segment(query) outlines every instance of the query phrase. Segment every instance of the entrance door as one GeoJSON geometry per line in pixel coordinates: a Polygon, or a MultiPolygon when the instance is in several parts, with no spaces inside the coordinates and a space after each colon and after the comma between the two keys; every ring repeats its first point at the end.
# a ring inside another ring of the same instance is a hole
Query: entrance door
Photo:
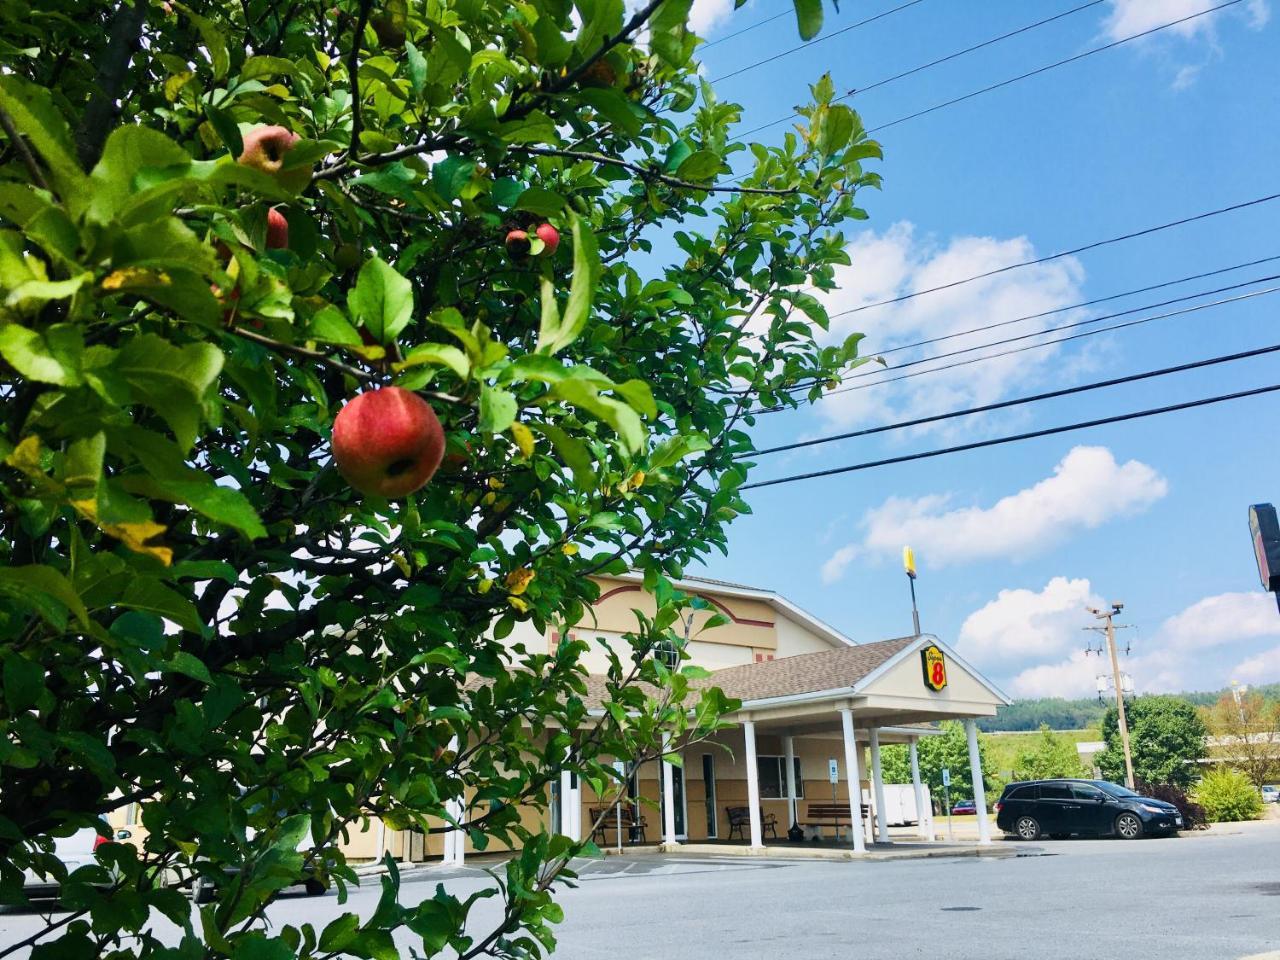
{"type": "Polygon", "coordinates": [[[706,835],[710,840],[718,837],[718,829],[716,813],[716,786],[713,754],[702,754],[702,767],[705,795],[706,829],[706,835]]]}
{"type": "MultiPolygon", "coordinates": [[[[673,781],[675,835],[677,839],[687,839],[683,766],[672,765],[673,781]]],[[[665,775],[660,769],[659,789],[660,803],[660,834],[665,823],[665,793],[661,777],[665,775]]]]}
{"type": "Polygon", "coordinates": [[[1036,816],[1040,824],[1041,831],[1046,834],[1069,833],[1079,829],[1074,822],[1074,815],[1079,806],[1072,793],[1070,785],[1064,782],[1045,782],[1040,785],[1040,797],[1036,807],[1036,816]]]}
{"type": "Polygon", "coordinates": [[[1105,802],[1110,798],[1100,789],[1092,784],[1072,783],[1071,788],[1079,809],[1075,819],[1079,826],[1073,828],[1083,832],[1098,835],[1110,832],[1116,812],[1116,805],[1105,802]]]}

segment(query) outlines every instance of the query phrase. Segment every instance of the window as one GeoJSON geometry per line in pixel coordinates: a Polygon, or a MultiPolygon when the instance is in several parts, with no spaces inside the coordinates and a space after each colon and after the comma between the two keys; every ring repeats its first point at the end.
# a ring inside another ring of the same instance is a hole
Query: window
{"type": "Polygon", "coordinates": [[[1009,792],[1005,798],[1007,800],[1031,800],[1035,799],[1035,787],[1031,785],[1016,788],[1009,792]]]}
{"type": "Polygon", "coordinates": [[[1072,789],[1075,799],[1079,800],[1092,802],[1096,803],[1104,799],[1105,795],[1102,790],[1095,786],[1087,784],[1078,784],[1072,784],[1072,789]]]}
{"type": "Polygon", "coordinates": [[[1072,799],[1072,793],[1069,785],[1062,783],[1045,783],[1040,785],[1040,800],[1068,800],[1072,799]]]}
{"type": "Polygon", "coordinates": [[[653,657],[670,669],[676,669],[680,661],[680,651],[674,643],[668,640],[661,640],[654,645],[653,652],[653,657]]]}
{"type": "MultiPolygon", "coordinates": [[[[761,799],[786,799],[785,757],[758,755],[757,764],[761,799]]],[[[794,774],[797,798],[804,798],[804,788],[799,757],[794,757],[794,774]]]]}

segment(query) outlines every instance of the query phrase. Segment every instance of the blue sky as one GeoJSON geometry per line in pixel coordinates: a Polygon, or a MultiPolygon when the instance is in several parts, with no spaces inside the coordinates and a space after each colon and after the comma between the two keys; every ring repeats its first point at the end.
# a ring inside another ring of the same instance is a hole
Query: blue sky
{"type": "MultiPolygon", "coordinates": [[[[1098,661],[1084,659],[1086,603],[1123,599],[1133,651],[1126,664],[1140,692],[1280,681],[1280,612],[1260,589],[1245,520],[1249,503],[1280,500],[1279,395],[1269,395],[1136,422],[750,492],[754,513],[732,527],[730,555],[694,572],[776,589],[861,642],[902,634],[912,623],[899,549],[908,542],[917,550],[922,621],[1015,696],[1092,695],[1098,661]]],[[[835,311],[1280,191],[1280,29],[1266,0],[1245,0],[1230,8],[881,132],[884,190],[862,196],[871,221],[848,226],[853,263],[828,307],[835,311]]],[[[806,410],[762,417],[756,432],[761,446],[925,415],[1280,342],[1280,293],[958,369],[833,396],[806,410]]],[[[837,320],[837,332],[865,331],[869,349],[886,348],[1280,254],[1280,200],[1249,209],[837,320]]],[[[829,69],[838,89],[856,88],[1080,4],[925,0],[903,11],[715,85],[720,97],[743,103],[745,128],[782,116],[806,98],[807,84],[829,69]]],[[[1274,355],[958,421],[763,458],[752,479],[805,472],[1280,382],[1280,356],[1274,355]]],[[[1212,5],[1213,0],[1108,0],[1047,26],[852,99],[868,128],[1212,5]]],[[[1279,273],[1279,261],[892,356],[897,362],[1279,273]]],[[[799,43],[792,20],[784,18],[705,50],[706,73],[712,79],[799,43]]],[[[733,14],[728,0],[696,0],[695,20],[711,41],[786,8],[786,0],[757,0],[733,14]]],[[[898,4],[847,2],[828,12],[824,35],[898,4]]],[[[783,125],[757,137],[780,137],[783,125]]]]}

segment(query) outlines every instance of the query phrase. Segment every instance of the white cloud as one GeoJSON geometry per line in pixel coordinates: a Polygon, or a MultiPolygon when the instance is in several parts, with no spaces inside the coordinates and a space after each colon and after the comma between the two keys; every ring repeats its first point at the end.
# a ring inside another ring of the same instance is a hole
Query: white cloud
{"type": "Polygon", "coordinates": [[[1261,592],[1249,593],[1227,593],[1204,598],[1164,622],[1160,629],[1160,638],[1167,646],[1185,650],[1202,649],[1261,637],[1280,636],[1280,619],[1273,595],[1261,592]]]}
{"type": "Polygon", "coordinates": [[[1241,661],[1231,672],[1232,679],[1253,683],[1268,683],[1280,681],[1280,645],[1241,661]]]}
{"type": "MultiPolygon", "coordinates": [[[[1084,654],[1087,640],[1097,649],[1099,637],[1086,637],[1081,628],[1096,624],[1085,608],[1103,604],[1087,579],[1052,578],[1042,590],[1009,589],[968,617],[960,630],[958,649],[994,675],[1015,697],[1082,697],[1096,694],[1098,675],[1109,676],[1109,664],[1102,658],[1084,654]]],[[[1263,637],[1280,637],[1280,620],[1272,596],[1260,593],[1226,593],[1202,598],[1167,619],[1149,636],[1141,635],[1131,655],[1122,655],[1121,670],[1131,676],[1139,693],[1219,688],[1232,679],[1253,683],[1280,681],[1280,646],[1244,658],[1228,671],[1229,655],[1216,649],[1236,644],[1250,644],[1263,637]]],[[[1125,637],[1118,637],[1122,652],[1126,648],[1125,637]]]]}
{"type": "Polygon", "coordinates": [[[855,545],[847,545],[837,550],[823,565],[821,571],[821,578],[824,585],[829,585],[841,579],[850,563],[855,559],[858,549],[855,545]]]}
{"type": "MultiPolygon", "coordinates": [[[[908,498],[892,497],[864,515],[862,549],[878,555],[895,554],[905,543],[913,546],[923,562],[935,567],[977,559],[996,558],[1022,558],[1052,546],[1078,530],[1096,528],[1110,519],[1142,511],[1167,493],[1167,482],[1154,468],[1133,459],[1120,466],[1108,448],[1076,446],[1056,465],[1052,476],[999,500],[990,507],[968,506],[951,508],[952,496],[947,494],[908,498]]],[[[853,558],[847,547],[835,552],[822,569],[825,583],[837,579],[853,558]]]]}
{"type": "MultiPolygon", "coordinates": [[[[1218,5],[1221,0],[1112,0],[1111,10],[1103,25],[1104,34],[1110,39],[1118,40],[1200,13],[1218,5]]],[[[1167,32],[1186,38],[1203,34],[1211,36],[1214,24],[1221,14],[1214,12],[1168,28],[1167,32]]],[[[1242,6],[1250,28],[1257,30],[1266,25],[1271,15],[1267,0],[1250,0],[1242,6]]]]}
{"type": "MultiPolygon", "coordinates": [[[[873,377],[858,377],[873,368],[860,369],[844,386],[852,389],[830,395],[814,408],[829,422],[841,426],[906,418],[992,402],[1058,371],[1054,358],[1061,348],[1046,347],[884,385],[869,386],[873,381],[894,376],[893,368],[908,362],[1036,332],[1070,321],[1076,314],[1071,310],[983,332],[954,336],[963,331],[1062,308],[1082,300],[1083,267],[1072,257],[1025,267],[897,303],[834,317],[831,333],[842,338],[853,332],[867,333],[866,354],[940,337],[952,337],[939,343],[887,354],[890,369],[873,377]]],[[[1038,254],[1029,239],[957,236],[941,246],[928,238],[918,238],[911,222],[898,222],[882,233],[865,231],[847,246],[852,264],[836,268],[837,290],[823,296],[829,313],[834,314],[941,285],[1035,258],[1038,254]]],[[[924,429],[953,433],[989,426],[989,418],[979,417],[924,429]]],[[[993,352],[984,349],[954,359],[958,360],[993,352]]],[[[902,371],[906,373],[934,366],[927,364],[902,371]]]]}
{"type": "Polygon", "coordinates": [[[1081,627],[1086,625],[1086,607],[1100,605],[1101,599],[1091,591],[1090,582],[1084,578],[1070,579],[1055,576],[1040,592],[1024,589],[1001,590],[996,599],[973,613],[964,621],[959,634],[959,648],[965,655],[982,664],[1016,663],[1060,654],[1073,646],[1079,647],[1082,639],[1081,627]]]}
{"type": "Polygon", "coordinates": [[[706,37],[725,22],[734,12],[733,0],[694,0],[689,16],[688,25],[692,31],[702,37],[706,37]]]}

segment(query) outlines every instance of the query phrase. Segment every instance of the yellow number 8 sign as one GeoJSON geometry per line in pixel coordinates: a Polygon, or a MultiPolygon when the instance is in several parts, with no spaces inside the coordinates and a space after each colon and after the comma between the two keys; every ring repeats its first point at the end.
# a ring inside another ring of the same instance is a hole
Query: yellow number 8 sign
{"type": "Polygon", "coordinates": [[[947,683],[946,663],[944,655],[940,648],[935,645],[930,645],[921,651],[924,679],[926,686],[932,690],[939,691],[946,687],[947,683]]]}

